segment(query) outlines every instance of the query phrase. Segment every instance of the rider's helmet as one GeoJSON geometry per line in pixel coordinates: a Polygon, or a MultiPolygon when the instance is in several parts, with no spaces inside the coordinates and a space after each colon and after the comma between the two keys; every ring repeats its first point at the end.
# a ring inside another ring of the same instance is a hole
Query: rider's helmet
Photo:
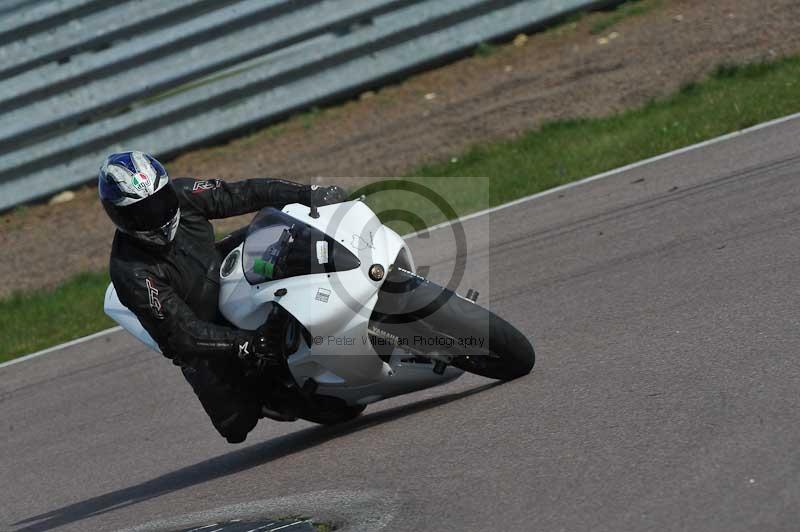
{"type": "Polygon", "coordinates": [[[150,155],[137,151],[127,151],[108,155],[99,172],[98,187],[101,203],[114,224],[121,231],[150,244],[165,245],[172,241],[177,231],[180,215],[178,199],[163,165],[150,155]]]}

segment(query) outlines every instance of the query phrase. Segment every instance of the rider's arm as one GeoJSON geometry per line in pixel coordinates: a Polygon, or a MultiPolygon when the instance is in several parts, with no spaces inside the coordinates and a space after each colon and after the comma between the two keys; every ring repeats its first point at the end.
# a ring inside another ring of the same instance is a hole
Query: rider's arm
{"type": "Polygon", "coordinates": [[[278,179],[252,179],[228,183],[219,179],[199,180],[188,178],[173,179],[173,185],[183,202],[187,202],[209,219],[224,218],[254,212],[269,206],[280,208],[291,203],[308,203],[310,187],[300,184],[278,179]]]}
{"type": "Polygon", "coordinates": [[[170,358],[233,356],[249,353],[256,337],[253,331],[240,330],[219,325],[199,319],[189,307],[175,292],[167,281],[155,271],[138,270],[134,275],[115,276],[112,267],[112,279],[120,301],[136,315],[143,326],[159,345],[163,354],[170,358]]]}

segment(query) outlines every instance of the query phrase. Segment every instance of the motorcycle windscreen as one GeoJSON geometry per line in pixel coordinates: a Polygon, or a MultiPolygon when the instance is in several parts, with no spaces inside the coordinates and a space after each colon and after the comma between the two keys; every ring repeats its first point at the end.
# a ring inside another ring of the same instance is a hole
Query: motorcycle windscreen
{"type": "Polygon", "coordinates": [[[317,273],[327,273],[354,269],[360,266],[360,260],[341,244],[322,232],[274,208],[262,209],[250,225],[243,249],[243,267],[247,281],[253,285],[286,278],[317,273]]]}

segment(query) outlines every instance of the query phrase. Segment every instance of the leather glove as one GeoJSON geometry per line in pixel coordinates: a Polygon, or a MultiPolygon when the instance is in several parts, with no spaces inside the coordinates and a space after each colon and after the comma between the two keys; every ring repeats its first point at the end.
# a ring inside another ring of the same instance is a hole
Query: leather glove
{"type": "Polygon", "coordinates": [[[245,368],[245,374],[249,376],[257,376],[284,366],[286,362],[283,350],[283,343],[287,321],[287,312],[278,305],[273,305],[273,308],[264,324],[256,332],[250,344],[249,349],[240,349],[239,356],[245,368]]]}
{"type": "Polygon", "coordinates": [[[323,206],[342,202],[347,200],[347,194],[343,188],[336,186],[326,186],[310,185],[307,189],[308,198],[307,196],[308,205],[323,206]]]}

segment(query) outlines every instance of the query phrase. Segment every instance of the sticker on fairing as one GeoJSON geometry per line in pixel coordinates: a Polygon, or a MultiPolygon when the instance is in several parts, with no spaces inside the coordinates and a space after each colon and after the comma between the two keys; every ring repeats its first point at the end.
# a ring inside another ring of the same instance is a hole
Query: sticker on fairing
{"type": "Polygon", "coordinates": [[[316,253],[317,259],[319,264],[327,264],[329,259],[329,255],[328,242],[323,240],[324,241],[316,241],[316,253]]]}
{"type": "Polygon", "coordinates": [[[375,249],[374,242],[374,238],[372,232],[369,232],[369,240],[365,239],[362,235],[356,234],[352,234],[353,238],[351,244],[351,246],[360,251],[368,248],[375,249]]]}
{"type": "Polygon", "coordinates": [[[327,303],[329,299],[331,292],[331,290],[323,288],[319,288],[316,294],[315,299],[317,301],[324,302],[322,303],[327,303]]]}

